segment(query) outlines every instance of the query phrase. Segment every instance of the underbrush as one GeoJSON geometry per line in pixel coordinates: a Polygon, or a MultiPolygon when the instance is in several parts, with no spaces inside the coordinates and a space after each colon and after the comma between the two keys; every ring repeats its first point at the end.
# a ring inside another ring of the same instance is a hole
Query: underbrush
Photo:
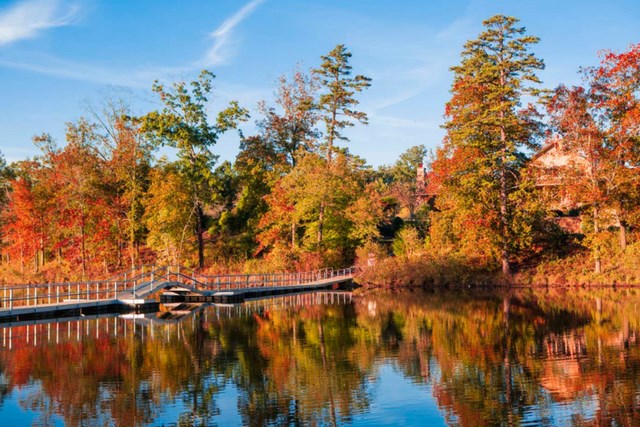
{"type": "Polygon", "coordinates": [[[358,283],[367,288],[492,286],[499,285],[511,285],[529,287],[552,286],[640,286],[640,241],[636,241],[628,245],[624,251],[619,247],[616,234],[608,233],[600,242],[601,273],[594,273],[595,262],[592,251],[578,244],[567,246],[565,251],[526,261],[519,265],[513,265],[514,274],[508,281],[503,277],[496,262],[491,263],[484,259],[473,259],[452,253],[441,253],[431,252],[425,248],[403,255],[390,255],[374,244],[360,250],[357,266],[361,269],[356,278],[358,283]]]}
{"type": "Polygon", "coordinates": [[[359,272],[355,280],[359,284],[367,288],[429,287],[456,287],[479,286],[490,286],[503,283],[499,273],[479,267],[475,267],[470,262],[452,257],[434,257],[424,253],[408,257],[395,257],[391,256],[379,258],[374,260],[370,258],[358,262],[359,272]]]}
{"type": "Polygon", "coordinates": [[[609,244],[604,247],[601,256],[602,272],[597,275],[594,271],[595,263],[592,252],[583,248],[575,250],[566,257],[541,261],[536,265],[522,270],[515,275],[514,282],[519,285],[536,286],[541,285],[562,286],[625,285],[640,285],[640,242],[636,242],[628,246],[624,252],[614,244],[609,244]]]}

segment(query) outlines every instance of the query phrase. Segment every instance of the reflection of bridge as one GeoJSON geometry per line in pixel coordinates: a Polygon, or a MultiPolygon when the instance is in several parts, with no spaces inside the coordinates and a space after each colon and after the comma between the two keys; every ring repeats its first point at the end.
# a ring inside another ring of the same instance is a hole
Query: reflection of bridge
{"type": "Polygon", "coordinates": [[[179,324],[190,320],[195,321],[197,313],[207,323],[257,314],[262,315],[271,310],[284,310],[323,305],[340,305],[352,303],[352,292],[336,291],[318,291],[251,300],[241,304],[193,303],[181,303],[162,305],[163,310],[151,313],[133,313],[121,314],[107,313],[90,315],[72,316],[61,318],[43,318],[0,323],[0,348],[7,349],[38,346],[64,342],[80,342],[86,339],[114,338],[135,335],[143,339],[147,338],[168,340],[172,330],[180,331],[179,324]]]}
{"type": "Polygon", "coordinates": [[[194,270],[183,267],[171,267],[143,266],[105,280],[68,283],[34,284],[4,287],[0,304],[0,320],[19,319],[119,311],[156,304],[156,299],[146,299],[156,294],[164,294],[169,301],[208,302],[240,302],[247,299],[265,296],[326,289],[353,280],[354,268],[337,270],[327,269],[309,272],[258,274],[231,274],[210,276],[198,273],[194,270]]]}

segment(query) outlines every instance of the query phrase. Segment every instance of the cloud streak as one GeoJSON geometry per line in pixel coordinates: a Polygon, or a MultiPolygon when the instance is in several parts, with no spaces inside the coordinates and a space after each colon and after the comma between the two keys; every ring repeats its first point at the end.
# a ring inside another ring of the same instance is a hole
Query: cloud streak
{"type": "Polygon", "coordinates": [[[73,23],[79,10],[77,6],[62,7],[57,0],[27,0],[0,11],[0,46],[11,44],[21,40],[35,38],[42,32],[51,28],[66,26],[73,23]]]}
{"type": "MultiPolygon", "coordinates": [[[[208,35],[214,40],[209,49],[198,59],[182,66],[172,67],[156,66],[125,70],[102,67],[64,59],[45,54],[27,55],[23,53],[11,58],[0,58],[0,66],[26,70],[38,73],[69,79],[93,83],[140,88],[148,87],[152,79],[163,79],[173,75],[187,73],[200,69],[227,63],[233,52],[233,48],[236,43],[233,38],[234,29],[249,16],[263,0],[252,0],[234,14],[225,20],[213,31],[208,35]]],[[[15,5],[4,13],[0,13],[0,46],[25,38],[35,37],[40,30],[56,26],[68,25],[76,15],[77,8],[70,8],[63,14],[58,5],[58,0],[32,0],[15,5]]]]}
{"type": "Polygon", "coordinates": [[[254,10],[264,0],[253,0],[240,9],[240,10],[226,20],[216,29],[210,33],[210,37],[214,39],[213,44],[203,57],[197,64],[199,66],[212,66],[227,63],[231,48],[233,44],[231,38],[234,29],[251,14],[254,10]]]}

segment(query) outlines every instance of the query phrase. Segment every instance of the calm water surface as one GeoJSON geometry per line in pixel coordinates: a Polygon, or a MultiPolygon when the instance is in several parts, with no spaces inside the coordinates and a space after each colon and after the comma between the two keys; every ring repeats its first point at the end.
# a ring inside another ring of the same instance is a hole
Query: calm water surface
{"type": "Polygon", "coordinates": [[[110,317],[0,328],[0,425],[120,425],[331,425],[378,426],[382,425],[529,426],[640,426],[640,292],[635,290],[555,291],[503,293],[415,292],[348,294],[316,293],[249,302],[243,305],[163,307],[163,312],[137,317],[110,317]]]}

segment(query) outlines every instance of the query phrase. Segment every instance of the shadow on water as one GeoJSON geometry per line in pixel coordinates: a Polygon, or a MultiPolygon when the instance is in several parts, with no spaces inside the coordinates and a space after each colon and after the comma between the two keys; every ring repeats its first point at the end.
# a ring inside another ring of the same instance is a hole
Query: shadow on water
{"type": "Polygon", "coordinates": [[[640,328],[640,293],[635,290],[549,290],[533,291],[413,291],[364,293],[318,292],[223,305],[176,304],[163,306],[157,313],[41,321],[0,328],[0,417],[15,424],[70,425],[217,425],[380,425],[385,424],[486,426],[507,425],[640,425],[640,344],[637,339],[640,328]]]}

